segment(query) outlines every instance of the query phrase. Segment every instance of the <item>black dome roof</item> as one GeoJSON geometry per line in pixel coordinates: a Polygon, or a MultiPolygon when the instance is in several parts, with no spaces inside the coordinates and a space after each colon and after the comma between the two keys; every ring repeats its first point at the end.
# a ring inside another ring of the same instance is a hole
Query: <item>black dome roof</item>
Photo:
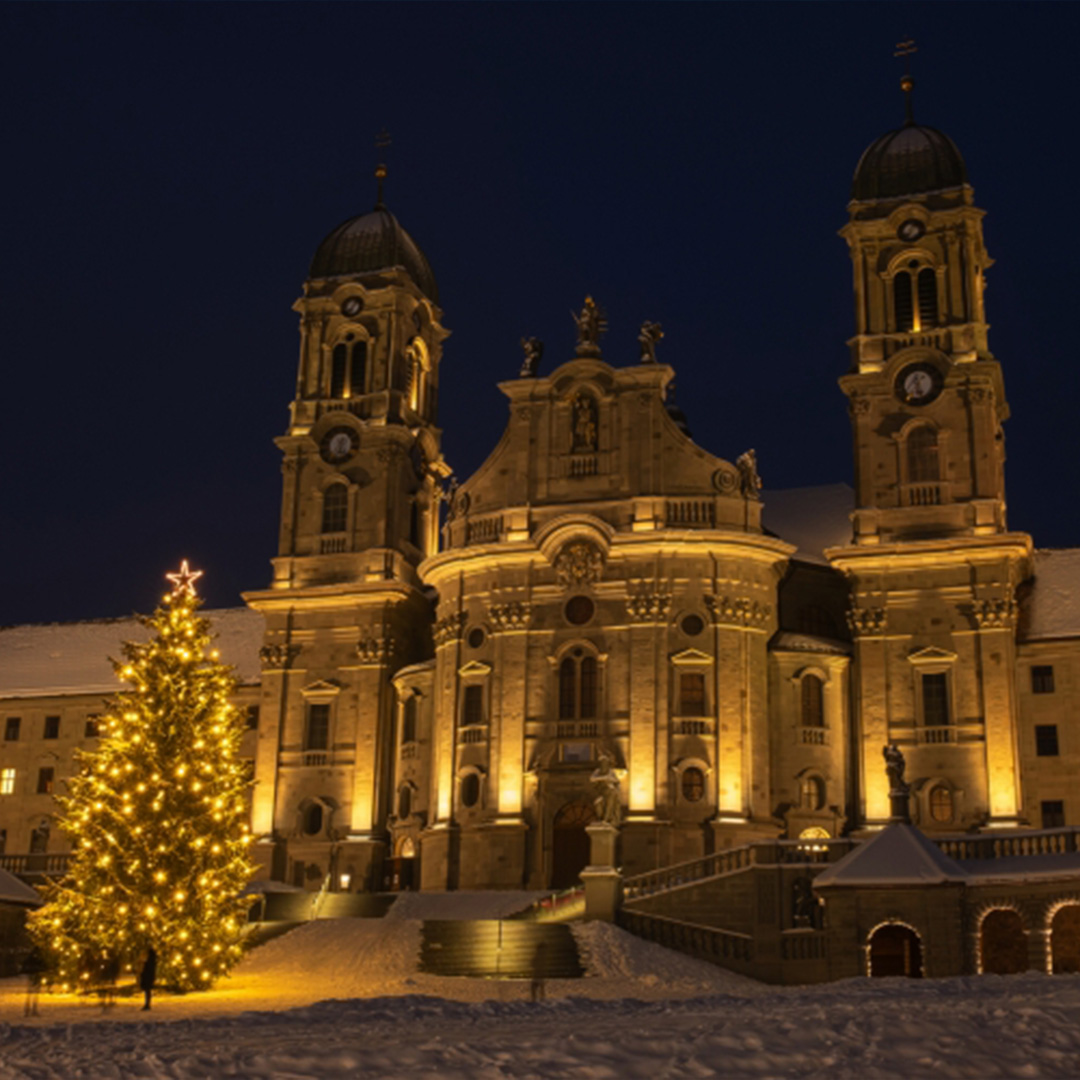
{"type": "Polygon", "coordinates": [[[966,168],[959,150],[950,138],[938,130],[909,121],[903,127],[887,133],[876,140],[864,152],[855,170],[852,188],[852,199],[863,200],[896,198],[961,186],[967,182],[966,168]]]}
{"type": "Polygon", "coordinates": [[[311,263],[309,279],[370,272],[396,267],[402,267],[426,296],[434,302],[438,302],[438,288],[430,266],[424,254],[390,211],[380,205],[370,212],[350,219],[336,227],[320,244],[311,263]]]}

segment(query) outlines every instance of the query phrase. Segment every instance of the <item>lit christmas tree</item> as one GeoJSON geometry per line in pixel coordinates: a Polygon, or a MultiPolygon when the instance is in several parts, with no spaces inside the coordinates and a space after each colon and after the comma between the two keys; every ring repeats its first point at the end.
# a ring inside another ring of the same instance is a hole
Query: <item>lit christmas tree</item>
{"type": "Polygon", "coordinates": [[[110,956],[132,966],[151,944],[158,955],[158,984],[184,990],[208,987],[234,964],[240,955],[239,939],[247,903],[239,895],[255,870],[248,857],[247,793],[250,783],[238,751],[244,727],[239,710],[230,702],[235,680],[212,646],[209,621],[195,614],[201,603],[193,585],[202,572],[191,572],[185,559],[179,573],[166,575],[175,585],[152,616],[140,620],[155,634],[146,644],[124,643],[122,662],[114,662],[118,678],[132,689],[111,700],[101,722],[98,748],[79,753],[79,771],[68,783],[68,794],[58,797],[61,828],[72,842],[73,858],[67,877],[50,889],[47,904],[31,916],[31,933],[51,958],[59,988],[73,989],[110,956]]]}

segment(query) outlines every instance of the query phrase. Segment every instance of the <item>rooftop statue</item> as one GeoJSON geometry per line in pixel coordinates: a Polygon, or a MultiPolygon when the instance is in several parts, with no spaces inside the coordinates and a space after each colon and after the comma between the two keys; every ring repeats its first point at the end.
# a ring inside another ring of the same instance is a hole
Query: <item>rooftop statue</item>
{"type": "Polygon", "coordinates": [[[579,313],[572,314],[577,330],[577,352],[579,356],[600,356],[599,337],[608,330],[607,320],[603,311],[596,305],[591,296],[587,296],[583,307],[579,313]]]}
{"type": "Polygon", "coordinates": [[[524,360],[519,374],[521,378],[535,378],[544,349],[543,341],[534,336],[522,338],[520,343],[524,353],[524,360]]]}
{"type": "Polygon", "coordinates": [[[638,341],[640,349],[640,363],[656,363],[656,345],[664,335],[659,323],[648,321],[644,321],[641,326],[638,337],[638,341]]]}

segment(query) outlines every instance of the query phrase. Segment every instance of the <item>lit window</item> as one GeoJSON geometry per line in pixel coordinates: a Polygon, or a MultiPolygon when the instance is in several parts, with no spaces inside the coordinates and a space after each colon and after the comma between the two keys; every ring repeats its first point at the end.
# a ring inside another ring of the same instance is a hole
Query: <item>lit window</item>
{"type": "Polygon", "coordinates": [[[51,794],[53,790],[55,771],[53,767],[41,767],[39,770],[37,789],[37,794],[51,794]]]}
{"type": "Polygon", "coordinates": [[[330,711],[330,704],[313,704],[308,706],[308,720],[304,750],[326,750],[328,746],[330,711]]]}
{"type": "Polygon", "coordinates": [[[929,805],[931,818],[938,823],[951,823],[954,816],[954,802],[952,789],[943,784],[938,784],[930,791],[929,805]]]}
{"type": "Polygon", "coordinates": [[[681,786],[683,798],[688,802],[696,802],[701,800],[705,793],[705,775],[701,768],[691,766],[682,771],[681,786]]]}
{"type": "Polygon", "coordinates": [[[335,483],[326,489],[323,497],[322,520],[322,533],[344,532],[347,527],[348,495],[347,487],[343,484],[335,483]]]}
{"type": "Polygon", "coordinates": [[[1038,665],[1031,668],[1031,685],[1033,694],[1045,694],[1054,693],[1055,688],[1053,665],[1038,665]]]}
{"type": "Polygon", "coordinates": [[[817,776],[805,776],[800,783],[800,807],[804,810],[816,811],[821,809],[825,802],[825,789],[823,781],[817,776]]]}
{"type": "Polygon", "coordinates": [[[1037,756],[1059,756],[1058,732],[1056,725],[1035,725],[1035,731],[1037,756]]]}
{"type": "Polygon", "coordinates": [[[823,688],[821,679],[810,673],[801,680],[801,699],[802,725],[809,727],[824,727],[823,704],[823,688]]]}
{"type": "Polygon", "coordinates": [[[15,788],[16,770],[13,768],[0,769],[0,795],[10,795],[14,793],[15,788]]]}
{"type": "Polygon", "coordinates": [[[689,717],[706,716],[705,683],[705,677],[703,673],[684,673],[680,675],[679,688],[679,715],[689,717]]]}
{"type": "Polygon", "coordinates": [[[49,740],[59,738],[60,716],[45,716],[43,738],[49,740]]]}

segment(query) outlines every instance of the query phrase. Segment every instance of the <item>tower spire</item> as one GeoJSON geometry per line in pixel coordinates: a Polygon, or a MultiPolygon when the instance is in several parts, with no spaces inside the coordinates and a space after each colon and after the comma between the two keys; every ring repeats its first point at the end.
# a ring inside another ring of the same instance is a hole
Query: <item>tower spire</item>
{"type": "Polygon", "coordinates": [[[905,72],[901,79],[901,87],[905,95],[905,125],[914,125],[912,92],[914,87],[914,82],[911,72],[911,62],[910,58],[917,50],[914,40],[909,38],[897,44],[893,57],[905,59],[905,72]]]}
{"type": "MultiPolygon", "coordinates": [[[[376,166],[374,175],[377,181],[377,194],[376,209],[384,209],[384,183],[388,173],[387,167],[383,159],[376,166]]],[[[384,128],[375,136],[375,146],[378,157],[385,159],[385,152],[391,145],[391,136],[384,128]]]]}

